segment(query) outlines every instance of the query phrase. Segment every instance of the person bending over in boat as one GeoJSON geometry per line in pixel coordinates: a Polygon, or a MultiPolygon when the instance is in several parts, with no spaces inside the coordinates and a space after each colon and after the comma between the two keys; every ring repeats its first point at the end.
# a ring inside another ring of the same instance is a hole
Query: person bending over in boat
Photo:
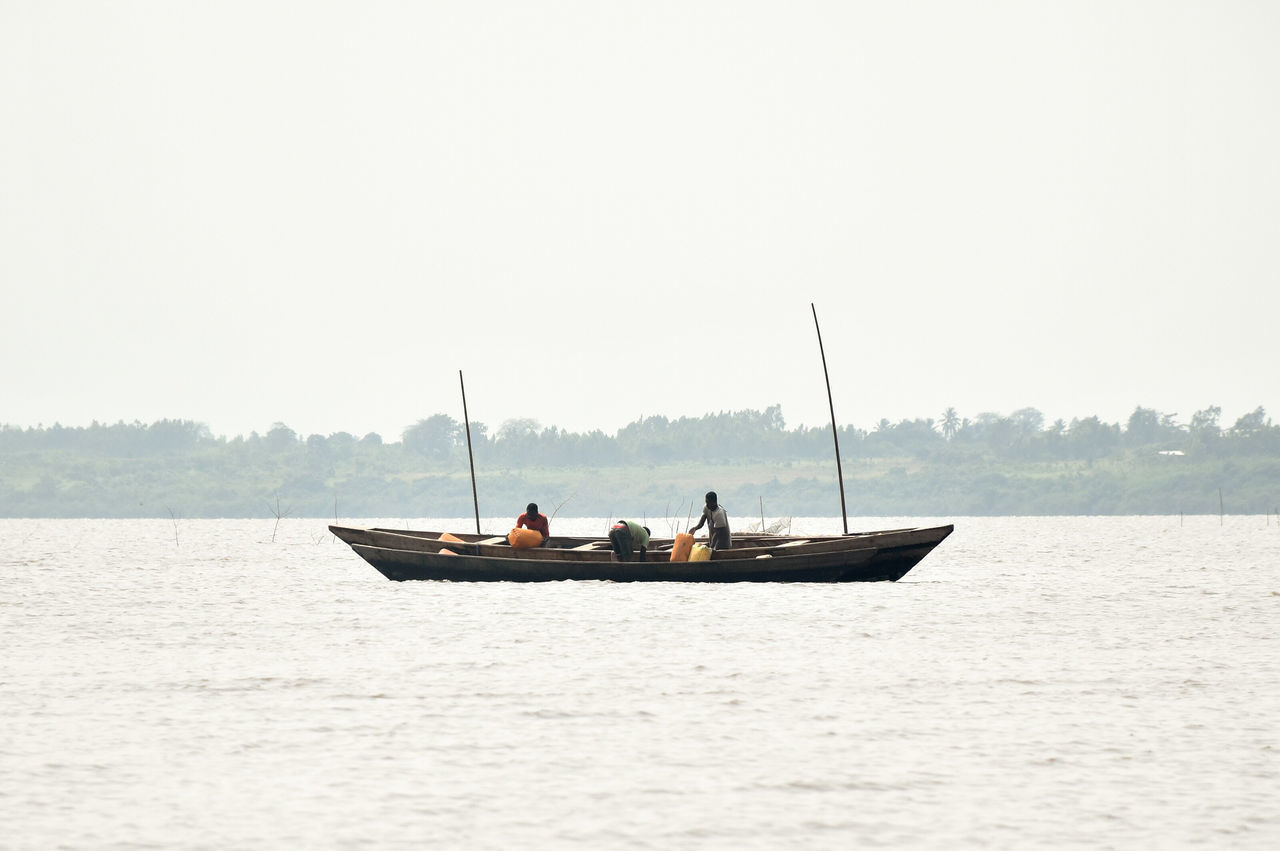
{"type": "Polygon", "coordinates": [[[609,533],[609,537],[614,553],[619,561],[631,561],[633,552],[639,550],[639,561],[645,561],[650,537],[650,531],[648,527],[629,521],[621,520],[613,525],[609,533]]]}
{"type": "Polygon", "coordinates": [[[516,521],[516,528],[524,527],[539,532],[543,538],[541,546],[546,546],[549,539],[549,519],[543,514],[539,513],[537,504],[530,502],[527,507],[525,513],[520,515],[516,521]]]}
{"type": "Polygon", "coordinates": [[[697,532],[704,524],[709,522],[709,545],[712,550],[727,549],[731,547],[730,531],[727,517],[727,513],[723,507],[719,505],[716,492],[712,491],[705,494],[706,503],[698,524],[688,531],[692,534],[697,532]]]}

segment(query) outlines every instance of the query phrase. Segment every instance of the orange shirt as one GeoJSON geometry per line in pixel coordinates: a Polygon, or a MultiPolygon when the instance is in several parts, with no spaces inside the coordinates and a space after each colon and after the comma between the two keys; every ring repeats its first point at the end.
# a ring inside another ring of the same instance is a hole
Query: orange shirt
{"type": "Polygon", "coordinates": [[[538,513],[532,518],[528,517],[527,513],[523,513],[517,518],[516,525],[517,529],[522,526],[540,532],[545,540],[549,537],[549,522],[547,518],[544,514],[538,513]]]}

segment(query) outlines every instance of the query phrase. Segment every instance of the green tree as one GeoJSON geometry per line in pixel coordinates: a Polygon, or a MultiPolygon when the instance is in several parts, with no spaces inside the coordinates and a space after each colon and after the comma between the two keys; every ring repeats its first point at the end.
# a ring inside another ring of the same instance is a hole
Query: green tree
{"type": "Polygon", "coordinates": [[[1125,444],[1134,447],[1149,446],[1159,442],[1163,431],[1159,413],[1153,409],[1137,406],[1128,419],[1124,435],[1125,444]]]}
{"type": "Polygon", "coordinates": [[[1215,448],[1221,436],[1221,429],[1219,423],[1221,408],[1217,406],[1209,406],[1208,408],[1198,411],[1193,414],[1189,428],[1190,440],[1194,446],[1208,450],[1215,448]]]}
{"type": "Polygon", "coordinates": [[[496,441],[513,441],[528,440],[536,437],[540,429],[540,425],[537,420],[530,418],[512,418],[504,421],[500,426],[495,436],[496,441]]]}
{"type": "Polygon", "coordinates": [[[1239,438],[1248,438],[1255,437],[1271,427],[1270,419],[1266,415],[1264,407],[1260,406],[1253,411],[1240,417],[1230,430],[1232,436],[1239,438]]]}
{"type": "Polygon", "coordinates": [[[539,451],[539,437],[540,425],[537,420],[530,418],[513,418],[504,421],[499,427],[491,446],[498,458],[507,463],[526,463],[543,457],[539,451]]]}
{"type": "Polygon", "coordinates": [[[297,433],[282,422],[275,422],[263,440],[271,451],[280,451],[294,447],[299,441],[297,433]]]}
{"type": "Polygon", "coordinates": [[[1118,442],[1119,426],[1104,423],[1095,415],[1086,418],[1073,420],[1068,433],[1068,441],[1076,457],[1084,458],[1091,461],[1105,457],[1118,442]]]}
{"type": "Polygon", "coordinates": [[[462,425],[446,414],[435,414],[430,417],[418,420],[415,424],[408,427],[402,432],[402,443],[405,449],[434,460],[441,460],[448,457],[463,440],[462,425]]]}
{"type": "Polygon", "coordinates": [[[955,436],[960,426],[960,419],[956,410],[954,407],[949,407],[944,411],[941,423],[942,431],[944,437],[947,441],[951,441],[955,436]]]}

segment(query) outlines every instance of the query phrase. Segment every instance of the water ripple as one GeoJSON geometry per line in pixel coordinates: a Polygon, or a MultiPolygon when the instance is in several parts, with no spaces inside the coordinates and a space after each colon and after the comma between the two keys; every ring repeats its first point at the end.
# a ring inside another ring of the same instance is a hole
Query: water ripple
{"type": "MultiPolygon", "coordinates": [[[[0,521],[9,548],[0,567],[0,637],[6,649],[0,668],[0,845],[18,847],[379,847],[383,846],[652,848],[903,847],[1272,847],[1280,842],[1276,718],[1280,716],[1280,655],[1274,650],[1280,537],[1259,518],[1190,518],[972,518],[901,583],[854,586],[682,586],[569,583],[538,585],[386,582],[343,546],[315,543],[316,521],[282,521],[276,545],[255,521],[184,521],[180,548],[167,521],[0,521]]],[[[831,529],[832,520],[797,518],[796,532],[831,529]]],[[[860,528],[910,525],[909,517],[857,522],[860,528]]]]}

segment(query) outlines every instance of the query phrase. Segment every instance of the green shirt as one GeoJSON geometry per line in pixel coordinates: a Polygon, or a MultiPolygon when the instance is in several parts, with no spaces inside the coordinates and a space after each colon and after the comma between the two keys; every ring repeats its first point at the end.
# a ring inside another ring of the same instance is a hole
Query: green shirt
{"type": "Polygon", "coordinates": [[[622,521],[627,526],[631,533],[633,541],[633,548],[638,549],[647,549],[650,538],[649,533],[645,531],[643,526],[632,521],[622,521]]]}

